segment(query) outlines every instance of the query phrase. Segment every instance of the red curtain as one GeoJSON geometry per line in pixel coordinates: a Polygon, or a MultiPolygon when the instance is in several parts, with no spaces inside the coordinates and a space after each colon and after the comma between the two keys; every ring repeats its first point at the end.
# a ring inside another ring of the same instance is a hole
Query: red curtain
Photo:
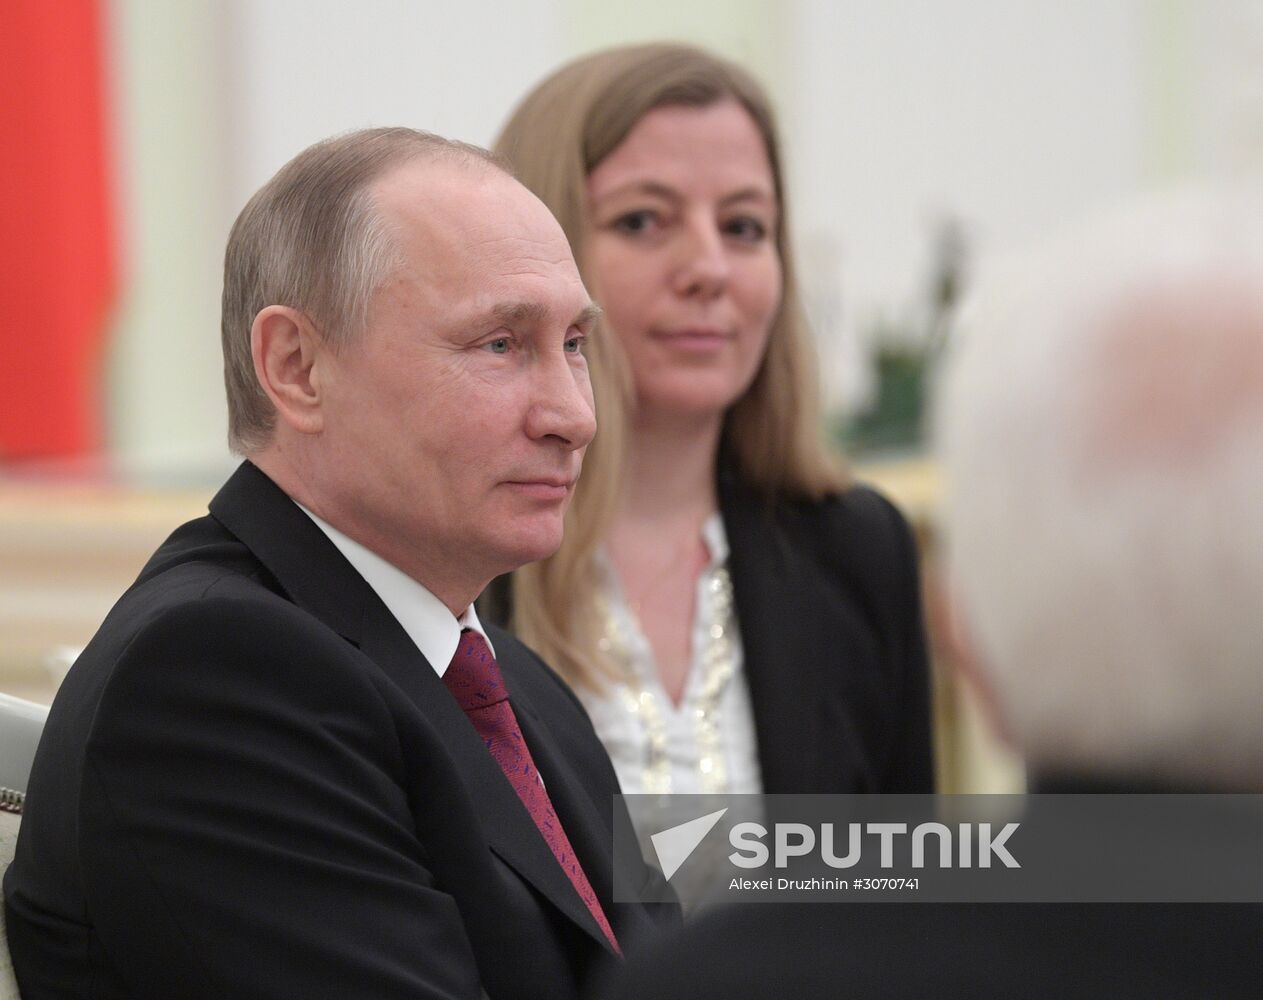
{"type": "Polygon", "coordinates": [[[100,0],[3,0],[0,4],[0,254],[0,460],[71,455],[93,451],[101,442],[102,346],[115,275],[115,253],[106,115],[102,12],[100,0]]]}

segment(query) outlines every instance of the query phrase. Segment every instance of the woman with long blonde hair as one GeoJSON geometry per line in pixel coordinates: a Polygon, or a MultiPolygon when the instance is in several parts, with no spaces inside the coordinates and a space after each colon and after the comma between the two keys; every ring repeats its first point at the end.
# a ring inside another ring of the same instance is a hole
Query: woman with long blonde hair
{"type": "Polygon", "coordinates": [[[626,792],[911,792],[932,790],[927,671],[913,540],[902,517],[877,493],[850,484],[822,442],[810,335],[804,323],[789,240],[783,175],[773,111],[761,86],[740,67],[690,46],[657,44],[612,49],[579,59],[546,78],[518,106],[494,148],[562,222],[590,293],[606,312],[587,349],[598,405],[599,433],[589,451],[558,554],[514,573],[498,611],[564,675],[586,706],[626,792]]]}

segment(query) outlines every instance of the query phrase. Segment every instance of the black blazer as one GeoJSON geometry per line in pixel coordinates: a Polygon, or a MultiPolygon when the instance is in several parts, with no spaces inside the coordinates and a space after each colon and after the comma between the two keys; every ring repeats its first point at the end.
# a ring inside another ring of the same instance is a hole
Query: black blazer
{"type": "MultiPolygon", "coordinates": [[[[87,647],[57,695],[35,762],[16,857],[4,880],[9,941],[23,998],[364,998],[479,997],[572,997],[610,948],[479,736],[396,620],[321,531],[259,469],[243,464],[211,503],[211,515],[184,525],[161,547],[87,647]]],[[[617,779],[583,711],[567,688],[528,650],[502,631],[490,629],[513,705],[560,818],[625,950],[672,911],[613,904],[612,805],[617,779]]],[[[638,886],[653,875],[637,861],[626,874],[638,886]]]]}
{"type": "Polygon", "coordinates": [[[859,486],[820,502],[768,502],[729,472],[719,476],[719,499],[730,548],[729,569],[754,714],[763,788],[766,793],[904,793],[933,791],[929,679],[915,541],[902,515],[879,494],[859,486]]]}
{"type": "MultiPolygon", "coordinates": [[[[933,791],[929,679],[915,542],[903,516],[871,488],[856,487],[820,502],[769,502],[727,470],[718,477],[719,502],[730,549],[728,565],[752,703],[763,788],[766,793],[908,793],[933,791]]],[[[479,616],[505,625],[512,615],[507,577],[501,577],[479,601],[479,616]]]]}

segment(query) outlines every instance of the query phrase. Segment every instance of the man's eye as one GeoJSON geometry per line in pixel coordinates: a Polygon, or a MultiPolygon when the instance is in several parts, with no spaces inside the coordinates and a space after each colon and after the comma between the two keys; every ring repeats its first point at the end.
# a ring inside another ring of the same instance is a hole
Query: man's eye
{"type": "Polygon", "coordinates": [[[486,349],[495,354],[507,354],[510,346],[509,338],[498,338],[484,345],[486,349]]]}
{"type": "Polygon", "coordinates": [[[564,343],[564,348],[567,353],[577,354],[581,353],[585,337],[578,335],[568,338],[564,343]]]}

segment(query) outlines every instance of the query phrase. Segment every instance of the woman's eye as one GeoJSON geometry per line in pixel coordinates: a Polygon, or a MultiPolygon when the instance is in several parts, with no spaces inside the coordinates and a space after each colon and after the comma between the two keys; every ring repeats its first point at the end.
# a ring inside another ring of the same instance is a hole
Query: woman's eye
{"type": "Polygon", "coordinates": [[[756,243],[766,238],[768,234],[767,226],[759,219],[749,216],[742,216],[730,220],[724,224],[724,230],[727,234],[745,242],[756,243]]]}
{"type": "Polygon", "coordinates": [[[627,213],[614,220],[613,227],[618,231],[629,234],[639,234],[647,231],[658,223],[658,218],[656,213],[650,210],[639,210],[627,213]]]}
{"type": "Polygon", "coordinates": [[[486,349],[495,354],[507,354],[509,349],[510,343],[508,338],[498,338],[485,345],[486,349]]]}

